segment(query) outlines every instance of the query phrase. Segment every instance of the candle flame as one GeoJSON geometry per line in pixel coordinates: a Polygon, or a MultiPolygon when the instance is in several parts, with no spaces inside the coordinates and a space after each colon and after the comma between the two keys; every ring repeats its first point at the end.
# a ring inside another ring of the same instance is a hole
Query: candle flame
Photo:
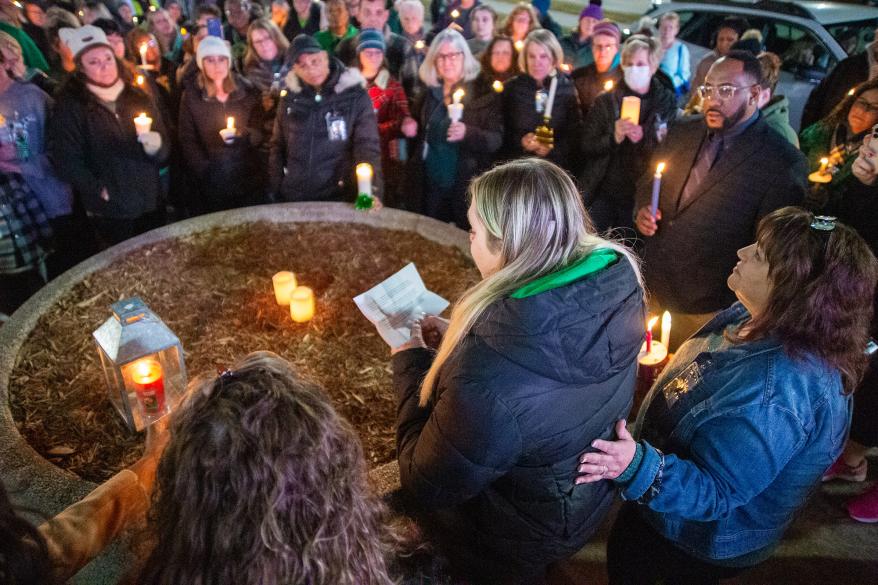
{"type": "Polygon", "coordinates": [[[424,49],[426,45],[424,40],[417,40],[415,44],[415,49],[420,50],[424,49]]]}
{"type": "Polygon", "coordinates": [[[571,67],[569,64],[565,63],[563,63],[562,65],[561,63],[561,68],[565,73],[569,73],[571,71],[571,67]]]}
{"type": "Polygon", "coordinates": [[[464,90],[462,89],[457,89],[453,94],[453,98],[455,102],[457,102],[461,101],[465,94],[464,90]]]}
{"type": "Polygon", "coordinates": [[[656,173],[661,175],[664,171],[666,167],[666,163],[665,162],[661,162],[657,164],[656,173]]]}
{"type": "Polygon", "coordinates": [[[502,92],[504,90],[504,86],[502,82],[499,80],[495,80],[492,85],[494,91],[498,93],[502,92]]]}
{"type": "Polygon", "coordinates": [[[235,129],[235,121],[234,117],[228,117],[227,120],[227,128],[230,129],[235,129]]]}
{"type": "Polygon", "coordinates": [[[132,378],[136,383],[143,384],[153,382],[161,378],[162,374],[161,365],[155,359],[144,358],[134,363],[132,367],[132,378]]]}
{"type": "Polygon", "coordinates": [[[455,19],[459,17],[460,15],[460,11],[456,9],[453,9],[450,14],[453,19],[455,19]]]}
{"type": "Polygon", "coordinates": [[[820,163],[823,165],[828,165],[829,161],[829,159],[825,157],[820,159],[820,163]]]}
{"type": "Polygon", "coordinates": [[[514,42],[514,46],[516,50],[520,52],[524,47],[524,42],[521,40],[519,40],[514,42]]]}
{"type": "Polygon", "coordinates": [[[604,91],[607,92],[613,91],[614,83],[612,80],[607,80],[604,84],[604,91]]]}
{"type": "Polygon", "coordinates": [[[141,86],[143,85],[145,80],[144,79],[143,75],[137,75],[136,79],[136,83],[137,85],[141,86]]]}
{"type": "Polygon", "coordinates": [[[183,37],[187,36],[188,34],[188,32],[186,28],[185,27],[181,27],[180,32],[183,37]]]}
{"type": "Polygon", "coordinates": [[[356,166],[356,173],[357,177],[362,178],[371,178],[373,173],[372,166],[368,163],[361,163],[356,166]]]}
{"type": "Polygon", "coordinates": [[[848,93],[847,95],[849,96],[853,96],[855,93],[855,89],[857,88],[851,88],[848,93]]]}
{"type": "Polygon", "coordinates": [[[658,320],[658,316],[654,316],[649,319],[649,320],[647,324],[647,330],[651,332],[653,328],[658,320]]]}

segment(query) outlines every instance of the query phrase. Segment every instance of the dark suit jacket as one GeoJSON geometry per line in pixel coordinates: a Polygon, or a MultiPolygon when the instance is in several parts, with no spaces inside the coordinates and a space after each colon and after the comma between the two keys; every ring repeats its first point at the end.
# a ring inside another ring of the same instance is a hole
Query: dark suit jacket
{"type": "MultiPolygon", "coordinates": [[[[673,312],[704,313],[720,310],[735,301],[733,293],[727,288],[726,279],[737,261],[736,250],[754,242],[758,221],[766,214],[781,207],[800,204],[806,192],[807,163],[804,156],[760,118],[736,138],[732,146],[723,153],[698,191],[684,206],[679,206],[680,196],[702,142],[707,136],[705,123],[700,119],[682,121],[673,126],[668,136],[653,156],[649,169],[654,169],[659,161],[666,161],[667,169],[662,180],[659,206],[663,216],[655,236],[645,238],[644,271],[647,286],[661,306],[673,312]]],[[[646,172],[638,185],[636,210],[650,204],[653,172],[646,172]]]]}

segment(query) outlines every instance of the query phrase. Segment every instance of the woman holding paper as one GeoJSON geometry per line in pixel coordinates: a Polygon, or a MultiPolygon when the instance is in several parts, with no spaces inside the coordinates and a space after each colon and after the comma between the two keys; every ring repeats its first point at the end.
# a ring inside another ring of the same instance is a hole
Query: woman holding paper
{"type": "Polygon", "coordinates": [[[518,57],[520,69],[523,73],[506,83],[503,93],[506,134],[506,152],[509,158],[535,155],[549,160],[573,172],[578,160],[578,138],[581,128],[581,116],[576,89],[569,77],[559,69],[563,61],[563,52],[555,36],[545,29],[536,29],[529,34],[518,57]],[[553,130],[553,144],[549,145],[537,137],[536,128],[544,124],[553,130]]]}
{"type": "Polygon", "coordinates": [[[393,356],[394,383],[398,401],[397,442],[402,486],[437,536],[455,569],[477,583],[515,583],[539,581],[548,565],[579,550],[600,523],[613,501],[611,486],[597,483],[582,489],[573,484],[579,446],[611,435],[615,420],[627,416],[632,404],[636,358],[641,346],[645,314],[638,265],[628,250],[595,234],[574,183],[562,169],[547,161],[533,158],[501,164],[474,180],[470,187],[471,254],[483,278],[456,303],[447,327],[435,317],[422,322],[423,336],[417,334],[393,356]]]}
{"type": "Polygon", "coordinates": [[[658,41],[642,35],[633,35],[624,44],[621,54],[621,63],[624,79],[613,91],[598,96],[585,121],[580,143],[586,164],[581,179],[586,205],[599,232],[614,228],[625,228],[626,236],[634,237],[633,212],[636,183],[644,173],[654,151],[663,139],[676,113],[676,101],[674,93],[653,77],[658,67],[658,41]],[[622,113],[634,117],[622,106],[631,101],[639,105],[638,119],[623,118],[622,113]]]}
{"type": "Polygon", "coordinates": [[[444,29],[434,39],[418,72],[427,89],[412,105],[413,115],[418,122],[418,133],[413,151],[419,155],[417,162],[422,175],[424,214],[443,221],[452,221],[463,229],[469,226],[466,214],[466,186],[471,178],[491,165],[502,143],[502,118],[499,94],[475,82],[480,70],[479,64],[472,55],[464,37],[454,29],[444,29]]]}

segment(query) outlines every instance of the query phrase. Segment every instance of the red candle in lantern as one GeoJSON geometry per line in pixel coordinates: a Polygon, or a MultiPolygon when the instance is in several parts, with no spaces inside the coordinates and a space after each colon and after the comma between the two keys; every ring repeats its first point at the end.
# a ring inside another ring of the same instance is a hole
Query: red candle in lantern
{"type": "Polygon", "coordinates": [[[136,394],[144,412],[148,416],[158,415],[165,410],[165,398],[163,374],[160,363],[153,359],[141,359],[133,365],[132,379],[136,394]]]}

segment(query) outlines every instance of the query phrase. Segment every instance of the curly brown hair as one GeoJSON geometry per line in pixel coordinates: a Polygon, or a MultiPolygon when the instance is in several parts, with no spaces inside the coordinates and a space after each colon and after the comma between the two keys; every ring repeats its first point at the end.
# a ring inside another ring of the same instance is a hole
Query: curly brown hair
{"type": "Polygon", "coordinates": [[[873,310],[873,299],[878,279],[878,262],[867,244],[855,230],[838,222],[830,232],[810,227],[815,218],[811,212],[795,207],[785,207],[766,215],[759,223],[756,240],[769,264],[769,277],[772,284],[766,309],[752,320],[749,326],[735,338],[739,341],[752,340],[773,336],[779,339],[790,356],[815,355],[840,371],[846,392],[853,392],[863,375],[867,364],[865,352],[873,310]]]}
{"type": "Polygon", "coordinates": [[[393,540],[385,523],[387,508],[369,489],[366,465],[357,436],[349,424],[336,413],[322,388],[302,378],[285,360],[269,352],[255,352],[238,363],[232,372],[195,385],[186,402],[173,416],[170,427],[171,437],[158,468],[149,521],[155,544],[140,575],[139,583],[174,585],[305,583],[310,585],[389,584],[388,566],[393,540]]]}
{"type": "Polygon", "coordinates": [[[840,124],[846,123],[849,112],[855,101],[865,92],[871,90],[878,89],[878,78],[874,78],[864,82],[852,89],[845,97],[842,101],[838,103],[828,115],[817,123],[821,124],[832,130],[840,124]]]}

